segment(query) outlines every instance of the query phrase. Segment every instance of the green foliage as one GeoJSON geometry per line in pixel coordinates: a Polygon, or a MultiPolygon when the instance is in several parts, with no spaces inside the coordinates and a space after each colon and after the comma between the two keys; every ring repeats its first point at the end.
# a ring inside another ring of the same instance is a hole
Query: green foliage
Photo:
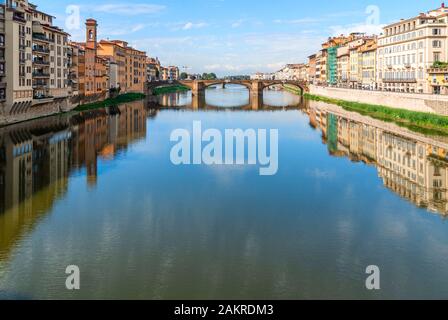
{"type": "Polygon", "coordinates": [[[180,75],[180,79],[183,80],[187,79],[188,78],[188,74],[186,72],[182,72],[180,75]]]}
{"type": "Polygon", "coordinates": [[[175,85],[171,86],[165,86],[156,88],[153,90],[153,94],[156,95],[171,93],[178,92],[187,91],[191,89],[187,87],[180,85],[175,85]]]}
{"type": "Polygon", "coordinates": [[[433,63],[433,68],[448,68],[448,62],[445,62],[437,61],[433,63]]]}
{"type": "Polygon", "coordinates": [[[127,103],[135,101],[144,99],[146,95],[139,93],[127,93],[118,96],[114,98],[110,98],[103,101],[87,104],[78,106],[75,110],[76,111],[83,111],[102,108],[108,107],[124,103],[127,103]]]}
{"type": "Polygon", "coordinates": [[[414,131],[426,134],[437,135],[448,135],[448,117],[434,114],[413,111],[402,109],[397,109],[379,105],[374,105],[348,101],[307,94],[305,94],[305,98],[315,101],[320,101],[337,105],[348,111],[354,111],[373,118],[388,122],[393,122],[414,131]]]}
{"type": "Polygon", "coordinates": [[[202,80],[215,80],[217,79],[217,75],[214,73],[203,73],[202,76],[202,80]]]}

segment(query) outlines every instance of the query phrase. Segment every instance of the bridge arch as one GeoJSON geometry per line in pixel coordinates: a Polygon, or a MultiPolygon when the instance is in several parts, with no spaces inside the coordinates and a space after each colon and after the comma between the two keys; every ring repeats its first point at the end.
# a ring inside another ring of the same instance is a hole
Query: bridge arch
{"type": "Polygon", "coordinates": [[[263,90],[272,86],[279,85],[288,85],[293,86],[299,89],[300,90],[302,95],[306,92],[306,86],[302,83],[298,81],[289,81],[281,82],[277,81],[273,81],[271,82],[264,82],[262,86],[262,90],[263,90]]]}
{"type": "Polygon", "coordinates": [[[237,85],[246,87],[250,92],[252,88],[250,84],[249,83],[234,81],[230,81],[220,80],[222,81],[218,81],[210,83],[204,83],[204,87],[205,89],[215,85],[219,85],[223,84],[226,85],[230,84],[233,85],[237,85]]]}

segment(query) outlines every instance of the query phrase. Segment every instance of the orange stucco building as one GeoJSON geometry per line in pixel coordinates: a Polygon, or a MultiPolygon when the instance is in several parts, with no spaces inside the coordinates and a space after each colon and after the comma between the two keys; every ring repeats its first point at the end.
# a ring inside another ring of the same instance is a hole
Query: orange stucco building
{"type": "Polygon", "coordinates": [[[146,59],[147,57],[145,52],[130,47],[127,42],[119,40],[101,40],[98,44],[98,55],[106,57],[118,65],[118,85],[122,92],[144,92],[146,79],[146,59]]]}

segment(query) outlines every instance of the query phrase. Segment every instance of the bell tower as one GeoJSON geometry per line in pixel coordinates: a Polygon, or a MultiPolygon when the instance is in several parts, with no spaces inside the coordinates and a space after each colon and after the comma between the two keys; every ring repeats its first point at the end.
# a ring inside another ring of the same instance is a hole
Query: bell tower
{"type": "Polygon", "coordinates": [[[86,22],[86,47],[96,50],[97,48],[97,29],[98,25],[96,20],[92,19],[87,19],[86,22]]]}

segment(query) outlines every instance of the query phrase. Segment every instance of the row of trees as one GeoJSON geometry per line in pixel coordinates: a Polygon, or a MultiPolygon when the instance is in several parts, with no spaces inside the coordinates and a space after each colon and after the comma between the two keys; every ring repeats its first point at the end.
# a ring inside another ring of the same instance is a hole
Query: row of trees
{"type": "MultiPolygon", "coordinates": [[[[204,73],[201,75],[201,79],[204,80],[214,80],[218,79],[217,75],[214,73],[204,73]]],[[[182,72],[180,75],[180,79],[183,80],[187,79],[188,78],[188,74],[186,72],[182,72]]]]}

